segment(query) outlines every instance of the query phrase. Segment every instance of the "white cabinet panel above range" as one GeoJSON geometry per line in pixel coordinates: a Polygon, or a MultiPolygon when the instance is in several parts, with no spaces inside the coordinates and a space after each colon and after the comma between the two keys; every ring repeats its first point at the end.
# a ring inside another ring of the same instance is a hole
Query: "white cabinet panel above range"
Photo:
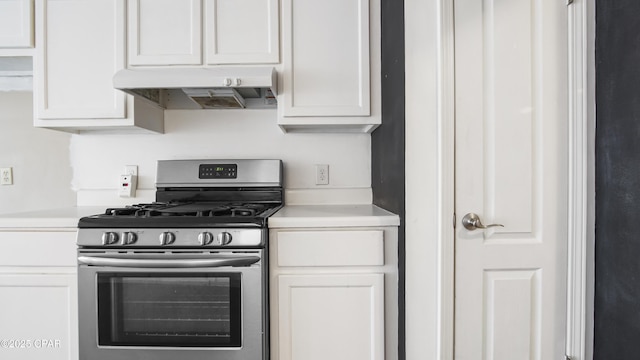
{"type": "Polygon", "coordinates": [[[142,66],[186,66],[199,65],[277,63],[279,59],[279,27],[278,0],[128,0],[128,32],[129,65],[133,67],[142,66]]]}
{"type": "Polygon", "coordinates": [[[279,0],[205,0],[205,37],[206,61],[208,65],[220,64],[279,63],[279,0]]]}
{"type": "Polygon", "coordinates": [[[128,5],[128,35],[129,65],[197,65],[202,63],[201,37],[202,33],[202,0],[129,0],[128,5]]]}

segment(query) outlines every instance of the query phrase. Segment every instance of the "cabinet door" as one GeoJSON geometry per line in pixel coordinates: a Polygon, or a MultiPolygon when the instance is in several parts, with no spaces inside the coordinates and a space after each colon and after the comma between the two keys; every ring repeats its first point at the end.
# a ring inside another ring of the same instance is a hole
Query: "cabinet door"
{"type": "Polygon", "coordinates": [[[76,275],[72,273],[66,274],[14,274],[0,273],[0,347],[0,358],[4,359],[21,360],[44,359],[51,360],[78,360],[77,325],[77,294],[76,275]]]}
{"type": "Polygon", "coordinates": [[[113,88],[112,78],[116,71],[124,68],[124,0],[36,0],[36,39],[38,43],[34,69],[34,99],[36,106],[36,119],[101,119],[125,117],[125,94],[113,88]]]}
{"type": "Polygon", "coordinates": [[[261,63],[279,63],[279,12],[278,0],[205,0],[205,22],[206,30],[205,37],[207,56],[206,64],[238,64],[261,63]]]}
{"type": "Polygon", "coordinates": [[[201,8],[202,0],[129,0],[128,12],[128,31],[129,65],[133,66],[140,65],[197,65],[202,64],[202,44],[201,37],[202,31],[201,8]]]}
{"type": "Polygon", "coordinates": [[[278,299],[279,303],[278,328],[278,342],[279,360],[384,360],[384,321],[383,274],[336,274],[326,275],[278,275],[278,299]]]}
{"type": "Polygon", "coordinates": [[[283,75],[284,87],[281,102],[284,116],[370,116],[369,33],[369,0],[328,0],[318,1],[296,0],[284,0],[283,5],[283,75]]]}
{"type": "Polygon", "coordinates": [[[31,0],[0,0],[0,48],[20,48],[33,46],[33,4],[31,0]]]}

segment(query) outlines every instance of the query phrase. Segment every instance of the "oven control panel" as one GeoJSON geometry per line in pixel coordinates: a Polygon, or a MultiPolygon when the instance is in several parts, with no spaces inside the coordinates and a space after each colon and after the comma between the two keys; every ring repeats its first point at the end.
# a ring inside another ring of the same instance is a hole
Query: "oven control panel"
{"type": "Polygon", "coordinates": [[[237,164],[201,164],[199,167],[199,179],[237,179],[237,164]]]}
{"type": "Polygon", "coordinates": [[[224,247],[261,247],[265,244],[266,233],[260,229],[222,229],[214,228],[206,229],[192,228],[170,229],[143,228],[137,229],[104,229],[82,228],[78,230],[78,245],[82,246],[103,247],[143,247],[147,248],[154,247],[158,248],[173,247],[209,247],[213,248],[224,247]]]}

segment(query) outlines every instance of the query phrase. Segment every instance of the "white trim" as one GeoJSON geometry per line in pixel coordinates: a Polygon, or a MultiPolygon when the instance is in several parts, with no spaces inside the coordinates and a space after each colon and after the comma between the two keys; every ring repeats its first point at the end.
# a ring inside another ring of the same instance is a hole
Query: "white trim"
{"type": "Polygon", "coordinates": [[[405,257],[406,263],[405,286],[405,334],[406,356],[408,360],[428,359],[445,360],[440,354],[444,347],[441,336],[443,322],[438,311],[443,302],[436,290],[441,289],[439,243],[438,238],[441,234],[442,210],[439,201],[442,180],[437,172],[441,162],[438,148],[441,144],[438,125],[439,92],[437,74],[438,65],[437,56],[441,43],[438,39],[441,7],[437,4],[443,0],[405,0],[405,127],[405,159],[406,163],[405,182],[406,189],[405,220],[405,257]]]}
{"type": "Polygon", "coordinates": [[[595,67],[595,0],[586,0],[585,10],[586,22],[586,34],[583,34],[587,45],[584,49],[587,63],[586,76],[587,80],[586,87],[587,96],[586,100],[587,144],[588,153],[587,158],[587,211],[586,264],[586,286],[583,290],[586,298],[585,317],[584,360],[593,360],[594,312],[595,270],[595,209],[596,205],[595,174],[595,152],[596,122],[595,67]]]}
{"type": "Polygon", "coordinates": [[[438,44],[437,63],[438,94],[437,101],[438,153],[438,217],[438,255],[439,259],[437,279],[438,287],[438,359],[454,359],[454,330],[455,280],[454,276],[455,262],[455,230],[454,226],[455,200],[455,69],[454,36],[454,0],[441,0],[437,3],[439,16],[437,29],[438,33],[437,40],[438,44]]]}
{"type": "Polygon", "coordinates": [[[569,74],[569,88],[570,154],[569,179],[570,189],[569,194],[567,288],[567,315],[566,354],[575,360],[587,360],[592,358],[593,301],[589,297],[593,288],[593,242],[595,230],[593,211],[595,204],[595,190],[593,184],[595,121],[595,87],[593,73],[594,63],[592,55],[594,50],[592,33],[595,23],[593,8],[594,1],[582,0],[573,3],[569,8],[568,18],[569,74]]]}

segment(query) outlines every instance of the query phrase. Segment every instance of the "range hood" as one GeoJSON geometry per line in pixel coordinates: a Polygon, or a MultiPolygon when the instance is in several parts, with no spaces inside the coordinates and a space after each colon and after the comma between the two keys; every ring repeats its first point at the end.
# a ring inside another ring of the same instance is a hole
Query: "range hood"
{"type": "Polygon", "coordinates": [[[213,109],[276,108],[277,87],[276,72],[273,67],[223,67],[201,68],[163,68],[129,69],[121,70],[115,74],[113,81],[114,87],[127,93],[144,99],[167,109],[213,109]]]}

